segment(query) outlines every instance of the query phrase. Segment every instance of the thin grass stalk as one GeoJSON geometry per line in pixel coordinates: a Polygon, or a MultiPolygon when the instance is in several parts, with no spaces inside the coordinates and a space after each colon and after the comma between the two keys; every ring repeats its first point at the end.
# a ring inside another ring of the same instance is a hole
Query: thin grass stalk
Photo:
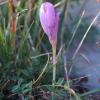
{"type": "Polygon", "coordinates": [[[74,38],[79,27],[82,21],[83,17],[85,13],[85,10],[84,10],[81,15],[79,20],[73,32],[72,31],[73,34],[69,42],[66,50],[68,50],[74,38]]]}
{"type": "Polygon", "coordinates": [[[100,92],[100,91],[99,87],[98,89],[95,89],[87,92],[79,95],[80,97],[84,97],[95,93],[98,92],[100,92]]]}
{"type": "MultiPolygon", "coordinates": [[[[100,14],[100,12],[98,12],[98,13],[94,19],[91,23],[87,30],[86,31],[84,35],[77,48],[74,54],[73,55],[72,60],[73,62],[75,58],[77,54],[83,43],[85,39],[88,34],[88,33],[95,22],[99,16],[100,14]]],[[[71,65],[70,67],[69,74],[71,72],[74,61],[71,65]]]]}
{"type": "Polygon", "coordinates": [[[43,69],[41,73],[35,81],[33,79],[33,81],[32,85],[36,85],[41,79],[43,76],[43,75],[45,72],[49,63],[49,52],[48,54],[48,59],[46,64],[43,69]]]}
{"type": "Polygon", "coordinates": [[[65,3],[63,10],[62,14],[63,12],[62,16],[63,16],[61,20],[61,28],[60,26],[61,30],[60,29],[61,32],[61,46],[64,46],[64,31],[65,27],[63,27],[63,26],[65,22],[65,18],[67,17],[68,9],[69,4],[70,0],[66,0],[65,3]],[[67,8],[67,12],[66,10],[67,8]]]}
{"type": "Polygon", "coordinates": [[[83,43],[88,33],[95,22],[99,16],[100,14],[100,12],[98,12],[98,13],[91,23],[87,30],[86,31],[84,35],[77,48],[72,58],[72,60],[74,60],[77,54],[83,43]]]}
{"type": "Polygon", "coordinates": [[[64,37],[64,33],[65,27],[63,27],[63,26],[65,22],[65,18],[67,17],[68,9],[70,1],[71,0],[66,0],[65,3],[63,10],[63,16],[61,24],[62,24],[61,27],[62,27],[61,32],[61,40],[62,54],[63,62],[64,66],[65,76],[66,79],[65,80],[69,88],[70,88],[69,79],[68,75],[67,64],[66,59],[65,50],[64,37]],[[67,12],[66,10],[67,8],[67,12]]]}
{"type": "Polygon", "coordinates": [[[56,8],[57,8],[64,4],[66,2],[63,0],[61,1],[60,1],[53,6],[56,8]]]}

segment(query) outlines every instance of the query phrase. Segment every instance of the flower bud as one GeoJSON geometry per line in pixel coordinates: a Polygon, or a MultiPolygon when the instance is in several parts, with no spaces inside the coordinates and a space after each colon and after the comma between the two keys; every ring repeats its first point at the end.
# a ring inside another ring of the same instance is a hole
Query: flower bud
{"type": "Polygon", "coordinates": [[[52,46],[55,45],[56,45],[57,39],[57,35],[58,25],[58,21],[59,17],[57,13],[54,8],[54,7],[51,3],[47,2],[43,3],[41,4],[43,5],[41,5],[39,14],[40,18],[40,22],[44,31],[47,35],[52,46]]]}

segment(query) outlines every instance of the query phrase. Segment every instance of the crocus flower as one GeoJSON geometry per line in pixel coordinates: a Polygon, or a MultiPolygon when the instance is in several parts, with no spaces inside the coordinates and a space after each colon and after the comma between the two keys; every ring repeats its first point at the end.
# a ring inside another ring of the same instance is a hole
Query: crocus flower
{"type": "Polygon", "coordinates": [[[43,3],[42,2],[42,6],[41,4],[39,15],[40,15],[40,20],[42,27],[44,31],[47,35],[52,46],[55,45],[56,45],[57,40],[57,36],[58,24],[58,17],[59,17],[55,10],[53,5],[51,3],[47,2],[43,3]]]}
{"type": "Polygon", "coordinates": [[[40,14],[39,12],[40,16],[40,20],[42,27],[44,31],[47,35],[52,46],[53,54],[53,80],[52,78],[53,82],[53,86],[54,85],[56,78],[56,62],[57,64],[56,55],[56,51],[57,37],[58,23],[58,19],[59,17],[55,10],[53,5],[51,3],[47,2],[44,3],[43,2],[40,8],[40,14]]]}

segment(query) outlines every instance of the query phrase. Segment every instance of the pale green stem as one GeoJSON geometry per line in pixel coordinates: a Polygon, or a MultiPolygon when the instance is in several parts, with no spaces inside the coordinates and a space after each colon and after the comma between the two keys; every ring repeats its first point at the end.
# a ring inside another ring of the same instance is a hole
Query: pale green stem
{"type": "Polygon", "coordinates": [[[56,45],[52,45],[53,57],[53,77],[52,81],[53,81],[52,85],[54,85],[56,80],[56,65],[57,61],[56,54],[56,45]]]}

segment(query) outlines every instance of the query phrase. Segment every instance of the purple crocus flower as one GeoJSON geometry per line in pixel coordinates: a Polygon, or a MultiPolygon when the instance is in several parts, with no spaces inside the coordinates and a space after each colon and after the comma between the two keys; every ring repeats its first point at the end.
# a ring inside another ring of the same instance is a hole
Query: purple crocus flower
{"type": "Polygon", "coordinates": [[[55,45],[56,45],[57,40],[57,36],[58,24],[58,19],[59,17],[55,10],[53,5],[51,3],[47,2],[43,3],[42,2],[42,6],[41,4],[39,15],[40,15],[40,20],[42,27],[44,31],[47,35],[52,46],[55,45]]]}

